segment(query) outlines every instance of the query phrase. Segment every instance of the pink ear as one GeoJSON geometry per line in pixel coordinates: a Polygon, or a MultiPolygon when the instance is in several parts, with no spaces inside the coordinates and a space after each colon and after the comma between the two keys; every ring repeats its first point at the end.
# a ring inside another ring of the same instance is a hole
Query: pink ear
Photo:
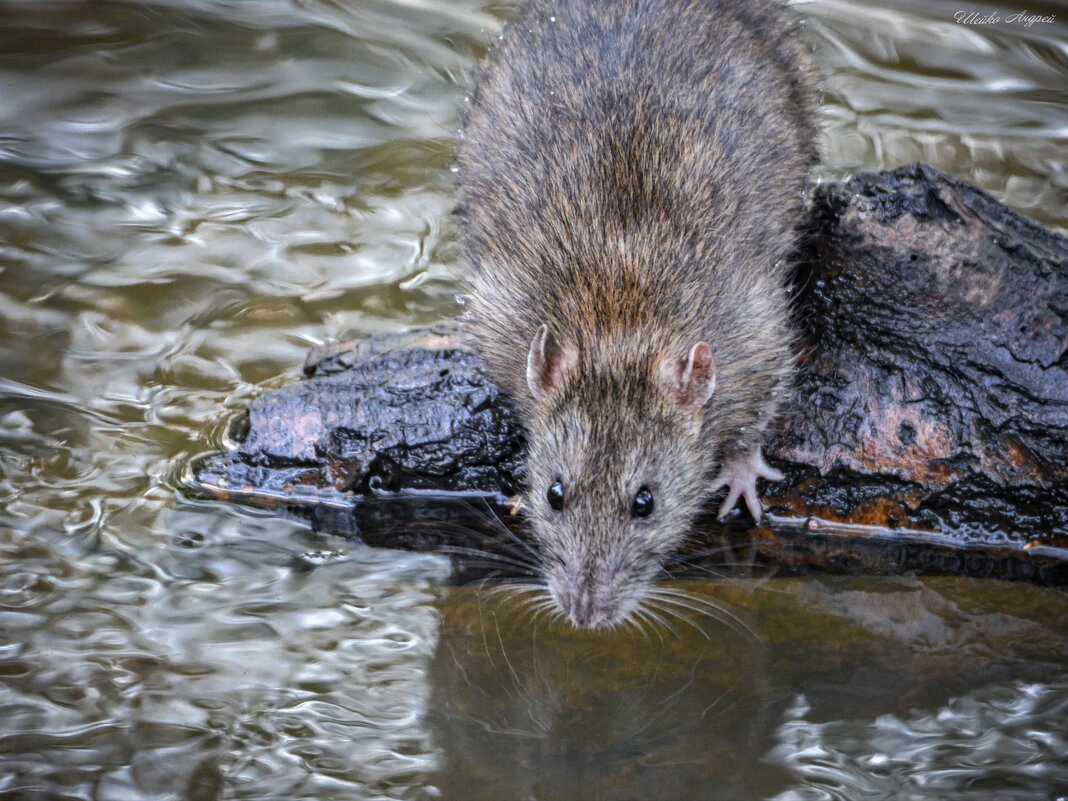
{"type": "Polygon", "coordinates": [[[680,358],[667,358],[661,366],[661,375],[666,388],[677,401],[682,409],[691,413],[696,413],[705,405],[712,396],[715,386],[715,363],[712,357],[710,345],[703,341],[695,344],[690,350],[688,356],[680,358]]]}
{"type": "Polygon", "coordinates": [[[574,353],[561,347],[549,330],[547,325],[543,324],[537,330],[532,340],[527,362],[527,382],[535,399],[540,400],[560,384],[565,375],[575,362],[574,353]]]}

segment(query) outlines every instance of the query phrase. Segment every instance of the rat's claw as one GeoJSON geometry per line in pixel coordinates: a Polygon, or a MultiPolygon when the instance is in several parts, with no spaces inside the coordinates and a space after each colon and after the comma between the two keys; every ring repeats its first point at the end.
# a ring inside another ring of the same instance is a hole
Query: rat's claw
{"type": "Polygon", "coordinates": [[[729,487],[728,495],[720,507],[718,516],[722,520],[742,497],[754,520],[759,522],[762,516],[762,508],[756,486],[757,477],[772,481],[783,480],[783,474],[766,463],[759,446],[751,452],[734,454],[726,459],[719,473],[712,483],[710,491],[714,492],[725,486],[729,487]]]}
{"type": "MultiPolygon", "coordinates": [[[[731,485],[727,496],[723,503],[722,503],[718,512],[718,519],[722,520],[730,511],[735,505],[741,493],[740,489],[731,485]]],[[[748,492],[746,496],[748,506],[748,492]]]]}

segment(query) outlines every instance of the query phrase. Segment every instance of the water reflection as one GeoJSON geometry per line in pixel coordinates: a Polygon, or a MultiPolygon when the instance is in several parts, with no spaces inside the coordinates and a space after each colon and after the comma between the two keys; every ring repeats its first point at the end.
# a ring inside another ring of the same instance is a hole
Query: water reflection
{"type": "Polygon", "coordinates": [[[608,637],[544,625],[532,627],[520,612],[477,587],[454,589],[443,600],[440,638],[430,675],[433,686],[427,717],[444,753],[434,781],[448,799],[645,799],[864,798],[911,788],[918,798],[936,798],[972,790],[981,771],[970,764],[996,766],[999,798],[1044,798],[1068,773],[1068,761],[1057,747],[1068,735],[1063,692],[1068,675],[1068,625],[1055,619],[1064,597],[1052,591],[990,588],[980,581],[822,578],[688,584],[747,621],[757,636],[750,639],[708,618],[694,617],[695,624],[608,637]]]}

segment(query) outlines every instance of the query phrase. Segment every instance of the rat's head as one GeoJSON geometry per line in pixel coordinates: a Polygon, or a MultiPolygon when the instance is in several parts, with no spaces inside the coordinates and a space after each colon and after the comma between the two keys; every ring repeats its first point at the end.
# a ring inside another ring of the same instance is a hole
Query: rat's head
{"type": "Polygon", "coordinates": [[[679,353],[650,355],[641,348],[606,362],[564,348],[543,325],[532,340],[526,377],[535,401],[535,418],[530,432],[526,508],[542,553],[549,592],[573,624],[582,627],[607,627],[622,621],[639,604],[666,557],[682,543],[706,494],[705,449],[701,441],[701,411],[714,390],[715,374],[709,345],[700,341],[679,353]]]}

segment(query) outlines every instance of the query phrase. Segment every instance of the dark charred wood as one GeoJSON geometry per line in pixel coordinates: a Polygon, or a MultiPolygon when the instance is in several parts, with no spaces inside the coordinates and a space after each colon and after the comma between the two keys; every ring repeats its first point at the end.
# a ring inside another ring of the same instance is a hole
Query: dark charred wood
{"type": "MultiPolygon", "coordinates": [[[[748,529],[740,511],[723,527],[705,519],[694,532],[694,555],[677,563],[678,569],[742,572],[821,570],[874,573],[927,572],[986,575],[1068,586],[1068,240],[1011,211],[984,193],[923,164],[819,188],[796,282],[796,308],[804,334],[796,393],[769,438],[767,452],[788,477],[767,489],[770,528],[748,529]]],[[[317,348],[307,359],[305,380],[265,393],[232,428],[233,449],[196,460],[188,486],[197,495],[279,508],[305,517],[321,530],[361,538],[369,544],[413,549],[508,554],[524,547],[522,526],[509,503],[522,483],[522,432],[508,403],[451,325],[317,348]]]]}
{"type": "Polygon", "coordinates": [[[792,468],[791,481],[772,488],[770,502],[794,514],[883,527],[936,531],[974,542],[1022,542],[1068,532],[1068,241],[1010,210],[976,188],[921,164],[825,187],[819,195],[797,303],[808,338],[793,408],[776,432],[771,451],[792,468]]]}

